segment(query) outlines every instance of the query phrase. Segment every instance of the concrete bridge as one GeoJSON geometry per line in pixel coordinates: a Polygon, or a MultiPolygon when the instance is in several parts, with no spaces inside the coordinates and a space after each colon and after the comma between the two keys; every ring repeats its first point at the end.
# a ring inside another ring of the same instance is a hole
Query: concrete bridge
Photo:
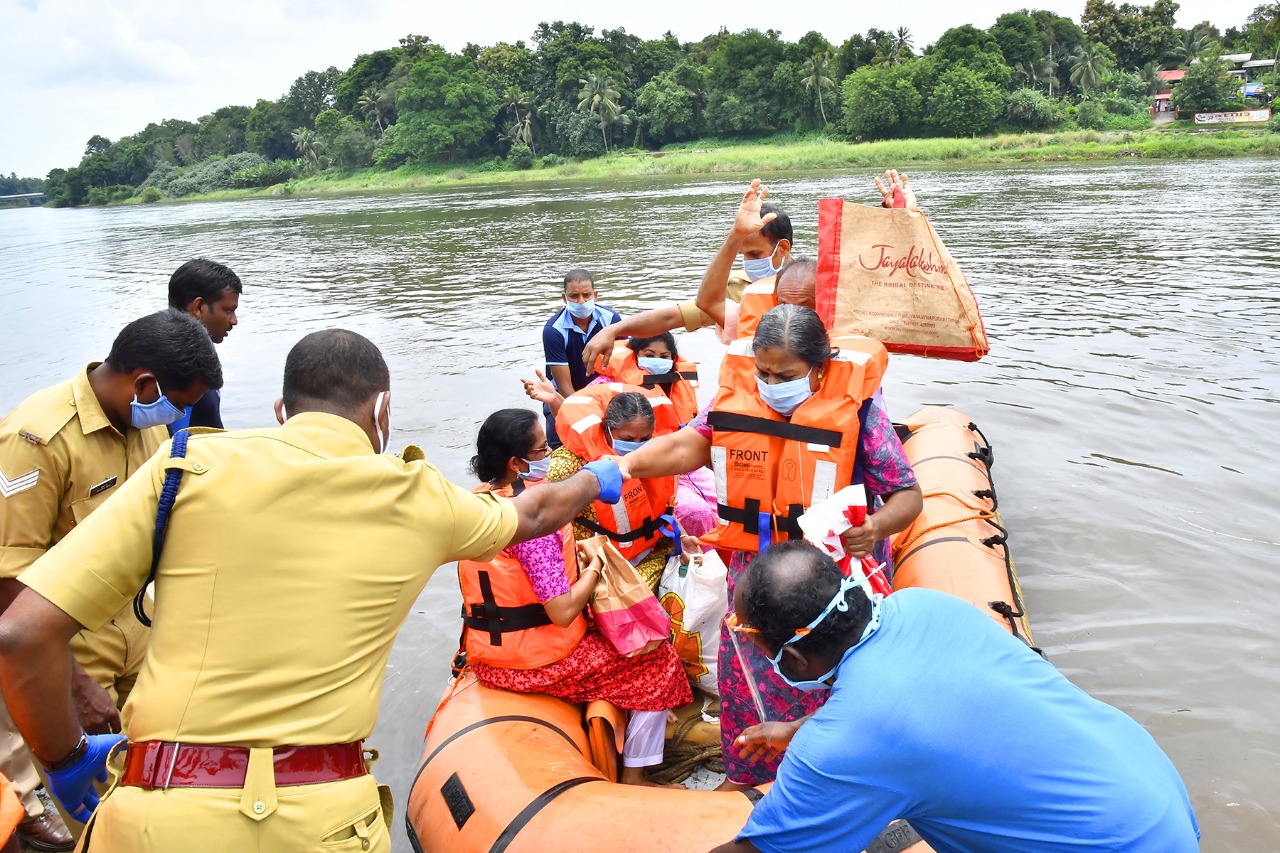
{"type": "Polygon", "coordinates": [[[8,202],[25,201],[29,204],[39,204],[46,200],[48,196],[43,192],[34,192],[32,193],[27,193],[7,195],[0,195],[0,206],[4,205],[8,202]]]}

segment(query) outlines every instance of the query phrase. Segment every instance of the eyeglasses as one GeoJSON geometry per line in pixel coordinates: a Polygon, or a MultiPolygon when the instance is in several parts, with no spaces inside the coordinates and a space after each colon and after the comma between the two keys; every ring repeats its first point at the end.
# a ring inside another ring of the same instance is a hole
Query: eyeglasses
{"type": "MultiPolygon", "coordinates": [[[[739,634],[758,634],[762,633],[759,629],[742,623],[738,618],[736,611],[729,614],[725,623],[729,630],[739,634]]],[[[808,635],[811,629],[807,627],[797,629],[793,639],[802,637],[808,635]]]]}
{"type": "Polygon", "coordinates": [[[542,459],[549,455],[552,451],[548,443],[544,443],[544,445],[530,451],[526,459],[542,459]]]}

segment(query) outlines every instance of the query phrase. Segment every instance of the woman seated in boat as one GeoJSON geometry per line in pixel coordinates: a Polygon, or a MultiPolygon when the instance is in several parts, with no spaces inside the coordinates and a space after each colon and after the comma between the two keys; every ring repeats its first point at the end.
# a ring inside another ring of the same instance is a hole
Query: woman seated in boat
{"type": "MultiPolygon", "coordinates": [[[[662,761],[667,711],[691,701],[691,690],[681,661],[669,641],[636,657],[623,657],[592,625],[585,612],[600,571],[598,561],[579,571],[575,540],[569,527],[552,534],[508,547],[489,563],[459,562],[459,577],[463,595],[465,648],[469,664],[483,685],[518,692],[547,694],[575,704],[602,699],[629,711],[623,757],[622,783],[646,784],[643,769],[662,761]]],[[[530,460],[548,454],[545,430],[538,414],[524,409],[503,409],[489,416],[481,427],[470,469],[483,483],[477,489],[508,496],[533,467],[530,460]]]]}
{"type": "MultiPolygon", "coordinates": [[[[711,464],[716,473],[720,524],[702,542],[732,552],[728,576],[730,600],[735,582],[758,552],[773,542],[801,537],[796,517],[846,485],[865,484],[871,512],[865,523],[844,533],[846,549],[857,558],[870,553],[889,570],[889,537],[906,528],[922,509],[921,492],[892,425],[880,407],[869,404],[887,365],[887,353],[878,341],[858,337],[842,338],[835,350],[817,313],[802,306],[782,305],[766,312],[753,339],[732,343],[721,370],[721,386],[711,406],[678,433],[653,440],[618,462],[626,477],[661,477],[711,464]]],[[[722,743],[728,787],[745,787],[773,779],[779,756],[755,763],[744,760],[732,746],[737,735],[760,720],[728,631],[722,629],[719,659],[722,743]]],[[[775,674],[769,661],[748,645],[742,648],[769,720],[795,720],[818,709],[828,693],[796,690],[775,674]]]]}
{"type": "Polygon", "coordinates": [[[687,424],[698,412],[696,393],[698,382],[697,364],[679,358],[676,340],[670,331],[651,337],[635,337],[615,343],[611,354],[607,360],[602,356],[595,367],[599,376],[590,384],[602,384],[616,382],[661,390],[672,400],[680,425],[687,424]]]}
{"type": "MultiPolygon", "coordinates": [[[[587,386],[560,402],[556,414],[556,431],[564,445],[551,454],[547,479],[553,482],[571,477],[585,464],[607,456],[622,456],[644,445],[651,437],[672,434],[680,427],[671,400],[658,390],[616,383],[587,386]]],[[[603,534],[608,536],[620,553],[630,561],[650,587],[656,589],[668,556],[674,553],[673,505],[676,492],[675,474],[663,476],[625,479],[621,498],[615,505],[596,501],[574,520],[573,528],[576,540],[584,540],[603,534]]]]}
{"type": "MultiPolygon", "coordinates": [[[[714,480],[708,468],[683,473],[677,478],[674,513],[681,531],[697,538],[715,527],[714,480]]],[[[637,401],[637,412],[657,398],[654,392],[659,389],[667,398],[680,426],[697,413],[695,408],[689,416],[681,415],[682,407],[696,407],[696,399],[688,378],[682,378],[678,385],[659,383],[648,389],[633,380],[645,375],[637,366],[637,373],[618,371],[621,376],[603,375],[592,381],[586,388],[610,387],[609,392],[599,392],[587,405],[588,415],[597,414],[601,399],[617,396],[619,382],[630,385],[630,390],[644,393],[650,402],[637,401]]],[[[673,337],[669,332],[652,338],[633,338],[615,345],[614,356],[607,364],[616,367],[620,362],[618,350],[624,350],[631,355],[629,362],[633,367],[646,359],[668,359],[677,365],[680,372],[696,374],[696,365],[680,362],[673,337]]],[[[566,401],[539,370],[536,380],[522,379],[527,396],[536,402],[545,404],[556,417],[566,401]]],[[[551,464],[555,472],[554,480],[570,476],[582,465],[584,455],[572,449],[552,456],[551,464]]],[[[646,560],[640,574],[656,586],[663,563],[657,557],[664,558],[670,551],[664,547],[650,560],[646,560]]],[[[636,421],[634,430],[619,426],[620,435],[629,437],[631,430],[643,441],[653,434],[657,416],[644,415],[645,424],[636,421]]],[[[612,440],[607,448],[599,448],[605,453],[624,455],[632,444],[624,440],[624,450],[612,449],[612,440]]],[[[587,526],[579,528],[580,538],[588,538],[601,532],[587,526]]],[[[670,432],[667,413],[663,410],[661,430],[670,432]]],[[[648,362],[646,369],[665,367],[648,362]]],[[[590,509],[587,514],[589,521],[596,521],[590,509]]],[[[621,408],[615,407],[615,415],[620,416],[621,408]]],[[[582,442],[570,441],[576,447],[582,442]]]]}

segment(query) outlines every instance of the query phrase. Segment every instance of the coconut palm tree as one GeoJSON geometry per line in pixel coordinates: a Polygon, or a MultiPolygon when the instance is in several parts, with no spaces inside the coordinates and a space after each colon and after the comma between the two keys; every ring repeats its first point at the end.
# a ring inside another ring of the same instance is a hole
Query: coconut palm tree
{"type": "Polygon", "coordinates": [[[905,58],[910,57],[913,53],[913,39],[909,29],[905,27],[899,27],[893,37],[894,52],[905,58]]]}
{"type": "Polygon", "coordinates": [[[1201,34],[1196,28],[1183,33],[1168,54],[1168,58],[1180,65],[1186,65],[1216,44],[1212,37],[1207,34],[1201,34]]]}
{"type": "Polygon", "coordinates": [[[1070,58],[1071,71],[1069,80],[1072,84],[1077,86],[1087,94],[1088,90],[1097,87],[1107,72],[1107,60],[1100,47],[1092,43],[1087,43],[1078,47],[1070,58]]]}
{"type": "Polygon", "coordinates": [[[828,75],[830,71],[830,54],[825,52],[819,55],[815,55],[806,61],[802,71],[807,75],[803,80],[806,90],[817,88],[820,112],[825,127],[828,123],[825,112],[822,94],[823,87],[834,87],[834,80],[828,75]]]}
{"type": "Polygon", "coordinates": [[[608,132],[614,123],[629,125],[630,119],[622,113],[622,109],[619,103],[620,92],[614,88],[611,80],[606,76],[602,76],[592,73],[585,79],[579,79],[583,87],[579,95],[578,110],[585,110],[596,116],[599,122],[606,153],[610,148],[608,132]]]}
{"type": "Polygon", "coordinates": [[[377,129],[379,136],[385,131],[386,125],[385,121],[386,117],[384,104],[385,94],[373,87],[369,87],[358,97],[357,106],[366,114],[377,129]]]}
{"type": "Polygon", "coordinates": [[[527,107],[530,101],[530,95],[518,86],[514,85],[508,87],[502,97],[501,108],[505,109],[510,108],[514,114],[514,120],[517,124],[521,122],[521,109],[527,107]]]}
{"type": "Polygon", "coordinates": [[[308,171],[314,173],[318,168],[318,159],[321,147],[319,138],[313,130],[306,128],[298,128],[292,132],[292,139],[299,155],[303,157],[307,165],[308,171]]]}

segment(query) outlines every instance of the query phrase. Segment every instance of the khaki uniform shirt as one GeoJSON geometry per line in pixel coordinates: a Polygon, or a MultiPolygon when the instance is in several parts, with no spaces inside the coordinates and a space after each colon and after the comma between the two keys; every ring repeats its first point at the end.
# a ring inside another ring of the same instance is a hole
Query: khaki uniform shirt
{"type": "MultiPolygon", "coordinates": [[[[692,332],[715,324],[713,320],[697,306],[696,300],[688,300],[676,303],[686,330],[692,332]]],[[[727,285],[727,298],[735,303],[740,301],[743,290],[751,283],[741,271],[734,271],[729,277],[727,285]]]]}
{"type": "Polygon", "coordinates": [[[168,436],[163,426],[140,430],[129,428],[124,436],[110,423],[88,380],[88,371],[98,365],[93,363],[71,380],[35,393],[0,421],[0,578],[15,578],[109,497],[151,457],[168,436]]]}
{"type": "Polygon", "coordinates": [[[129,739],[234,744],[255,747],[341,743],[368,737],[374,725],[385,665],[397,630],[428,579],[441,563],[459,559],[490,561],[513,537],[518,515],[509,500],[456,487],[429,463],[373,453],[366,433],[347,419],[320,413],[301,413],[280,428],[192,435],[184,460],[170,460],[167,445],[87,521],[22,575],[21,580],[89,628],[105,623],[137,592],[149,573],[156,509],[167,466],[184,469],[157,576],[155,611],[149,651],[126,709],[129,739]]]}

